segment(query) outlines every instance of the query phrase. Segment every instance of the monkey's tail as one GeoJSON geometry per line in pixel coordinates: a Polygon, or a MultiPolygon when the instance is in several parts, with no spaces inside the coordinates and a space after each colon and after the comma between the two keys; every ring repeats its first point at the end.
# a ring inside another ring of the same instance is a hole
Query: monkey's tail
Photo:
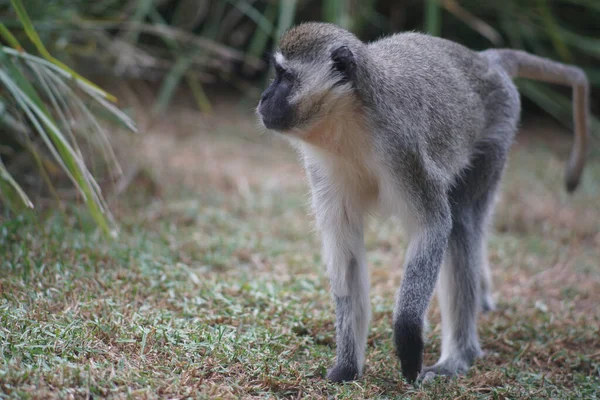
{"type": "Polygon", "coordinates": [[[575,137],[566,174],[566,188],[568,192],[573,192],[579,184],[585,161],[588,141],[589,121],[589,82],[583,70],[574,66],[560,63],[547,59],[529,54],[523,51],[506,49],[495,49],[484,52],[496,56],[499,64],[511,77],[525,78],[535,80],[569,86],[573,87],[573,102],[575,137]]]}

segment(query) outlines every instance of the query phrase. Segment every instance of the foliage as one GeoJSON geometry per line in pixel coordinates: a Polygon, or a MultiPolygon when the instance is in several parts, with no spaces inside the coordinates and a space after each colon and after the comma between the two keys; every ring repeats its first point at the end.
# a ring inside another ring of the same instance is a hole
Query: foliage
{"type": "MultiPolygon", "coordinates": [[[[91,4],[85,0],[47,2],[43,0],[27,0],[35,12],[37,28],[67,57],[90,57],[99,59],[103,65],[113,67],[105,72],[160,81],[160,90],[155,109],[159,111],[167,107],[178,85],[184,81],[192,91],[201,110],[210,111],[210,101],[204,91],[204,84],[223,79],[252,97],[260,91],[252,83],[257,74],[265,70],[264,53],[270,50],[283,30],[293,24],[306,20],[322,20],[340,24],[367,40],[392,32],[414,29],[428,31],[460,42],[475,49],[500,46],[524,49],[539,55],[583,66],[595,87],[600,88],[600,39],[596,33],[600,7],[595,0],[507,0],[502,2],[470,0],[415,0],[402,2],[377,0],[269,0],[100,0],[91,4]]],[[[551,89],[536,83],[525,83],[521,88],[525,96],[567,125],[572,120],[567,91],[551,89]]]]}
{"type": "MultiPolygon", "coordinates": [[[[49,187],[53,190],[47,170],[61,168],[68,176],[84,201],[96,223],[106,235],[111,233],[111,218],[97,183],[87,167],[76,138],[83,136],[87,141],[96,140],[95,145],[114,166],[118,167],[106,133],[86,103],[88,99],[102,107],[131,129],[135,129],[131,120],[111,103],[114,98],[51,56],[37,34],[22,3],[18,0],[11,0],[12,4],[27,37],[43,58],[27,53],[17,39],[5,25],[0,25],[0,34],[11,47],[0,46],[0,95],[1,121],[3,128],[2,140],[5,145],[12,141],[28,151],[49,187]],[[40,147],[40,141],[45,148],[40,147]]],[[[12,210],[22,210],[22,206],[33,209],[33,204],[23,189],[15,180],[5,165],[0,160],[0,194],[12,210]]]]}

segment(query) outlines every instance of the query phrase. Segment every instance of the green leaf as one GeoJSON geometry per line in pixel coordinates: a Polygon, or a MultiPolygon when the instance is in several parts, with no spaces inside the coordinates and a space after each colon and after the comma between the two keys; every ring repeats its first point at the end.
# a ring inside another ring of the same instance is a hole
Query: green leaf
{"type": "Polygon", "coordinates": [[[296,13],[297,0],[282,0],[278,3],[280,4],[279,13],[277,32],[278,38],[287,30],[292,26],[296,13]]]}
{"type": "MultiPolygon", "coordinates": [[[[257,9],[247,2],[238,0],[239,1],[227,0],[231,3],[241,12],[257,24],[257,26],[265,32],[265,33],[270,34],[274,31],[274,27],[270,18],[269,18],[264,14],[258,11],[257,9]]],[[[267,9],[270,8],[271,3],[267,7],[267,9]]]]}
{"type": "Polygon", "coordinates": [[[189,55],[180,57],[177,59],[175,64],[164,79],[160,88],[154,108],[154,112],[161,112],[165,110],[170,102],[182,78],[185,74],[187,70],[193,62],[193,58],[189,55]]]}
{"type": "Polygon", "coordinates": [[[72,81],[78,87],[100,104],[112,114],[116,117],[118,121],[132,131],[137,132],[137,129],[133,120],[111,103],[107,102],[100,89],[93,85],[89,85],[86,81],[83,81],[71,75],[66,71],[51,63],[41,58],[3,46],[0,50],[11,57],[22,59],[29,63],[34,63],[42,66],[68,80],[72,81]]]}
{"type": "MultiPolygon", "coordinates": [[[[195,60],[194,56],[196,52],[192,52],[177,57],[175,63],[163,81],[154,107],[154,112],[162,112],[166,109],[172,98],[182,78],[187,75],[188,70],[195,60]]],[[[220,2],[215,5],[208,22],[203,29],[200,35],[201,37],[213,39],[218,37],[221,20],[226,8],[227,2],[220,2]]],[[[207,110],[206,104],[207,98],[203,98],[198,90],[200,83],[194,82],[198,84],[194,87],[190,86],[201,110],[207,110]]],[[[207,59],[207,55],[202,52],[201,57],[202,60],[207,59]]],[[[207,108],[211,109],[210,104],[207,108]]]]}
{"type": "Polygon", "coordinates": [[[543,23],[545,30],[551,41],[557,53],[558,53],[562,60],[569,62],[573,59],[568,48],[565,44],[563,38],[558,30],[558,26],[550,9],[547,0],[537,0],[538,7],[541,13],[543,23]]]}
{"type": "Polygon", "coordinates": [[[14,36],[3,23],[0,23],[0,36],[1,36],[5,39],[8,44],[19,51],[23,51],[23,48],[18,41],[14,36]]]}
{"type": "Polygon", "coordinates": [[[9,173],[1,159],[0,160],[0,191],[8,203],[10,208],[14,210],[20,210],[19,205],[23,205],[28,208],[33,208],[34,206],[26,194],[9,173]]]}
{"type": "Polygon", "coordinates": [[[20,0],[10,0],[20,21],[24,28],[25,32],[36,48],[43,57],[57,66],[68,72],[71,76],[80,80],[91,86],[95,87],[105,98],[113,102],[116,102],[116,97],[104,91],[94,84],[78,74],[63,63],[53,57],[48,51],[42,42],[33,25],[23,5],[20,0]]]}
{"type": "Polygon", "coordinates": [[[434,36],[440,36],[441,32],[441,21],[442,23],[441,14],[442,8],[437,0],[425,0],[425,30],[430,34],[434,36]]]}
{"type": "Polygon", "coordinates": [[[186,76],[186,80],[188,84],[200,111],[207,113],[212,113],[213,110],[212,105],[203,87],[200,83],[197,77],[192,74],[188,73],[186,76]]]}
{"type": "Polygon", "coordinates": [[[4,51],[0,49],[0,61],[4,67],[0,71],[0,79],[7,91],[11,94],[56,160],[71,179],[83,197],[93,218],[101,229],[109,237],[111,233],[105,214],[97,184],[81,160],[66,139],[53,120],[35,89],[9,58],[4,51]]]}
{"type": "MultiPolygon", "coordinates": [[[[264,29],[259,29],[259,26],[257,26],[246,53],[245,61],[246,65],[250,64],[252,60],[260,58],[267,48],[269,39],[275,31],[275,29],[267,33],[264,29]]],[[[273,3],[268,3],[264,12],[264,17],[273,24],[277,14],[277,6],[273,3]]]]}

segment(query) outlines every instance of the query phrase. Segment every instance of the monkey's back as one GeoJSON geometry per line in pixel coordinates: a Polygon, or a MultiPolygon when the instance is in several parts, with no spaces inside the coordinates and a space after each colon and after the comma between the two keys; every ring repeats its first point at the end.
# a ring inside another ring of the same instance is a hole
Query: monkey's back
{"type": "MultiPolygon", "coordinates": [[[[370,43],[367,47],[374,72],[369,78],[376,83],[378,90],[373,91],[377,104],[386,104],[385,113],[395,115],[393,119],[382,113],[376,123],[394,131],[400,145],[403,136],[407,136],[418,145],[419,153],[439,168],[456,174],[467,164],[474,147],[486,134],[486,128],[492,125],[501,111],[494,109],[510,101],[516,90],[509,79],[485,57],[459,44],[443,39],[416,33],[401,33],[370,43]]],[[[375,106],[372,111],[376,116],[379,110],[375,106]]]]}

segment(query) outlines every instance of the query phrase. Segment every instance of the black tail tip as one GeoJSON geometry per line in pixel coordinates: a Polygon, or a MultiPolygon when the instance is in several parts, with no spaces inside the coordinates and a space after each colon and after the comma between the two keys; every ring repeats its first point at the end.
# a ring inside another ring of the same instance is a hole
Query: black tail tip
{"type": "Polygon", "coordinates": [[[575,179],[568,177],[565,183],[567,192],[570,194],[571,194],[576,190],[579,185],[580,181],[579,179],[575,179]]]}
{"type": "Polygon", "coordinates": [[[410,383],[415,382],[422,368],[424,343],[423,338],[422,323],[417,323],[400,317],[394,324],[394,336],[397,356],[400,360],[402,373],[406,380],[410,383]]]}

